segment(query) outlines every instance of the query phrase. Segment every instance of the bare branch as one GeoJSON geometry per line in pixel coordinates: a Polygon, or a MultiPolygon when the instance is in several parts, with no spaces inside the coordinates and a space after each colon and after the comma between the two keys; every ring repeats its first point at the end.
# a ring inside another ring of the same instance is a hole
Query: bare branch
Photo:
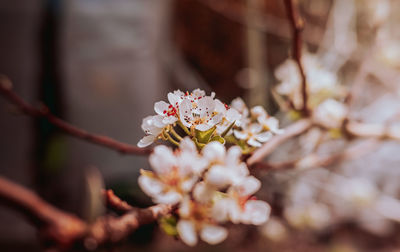
{"type": "Polygon", "coordinates": [[[396,140],[400,140],[400,125],[392,125],[382,124],[368,123],[352,122],[348,122],[345,126],[345,130],[351,135],[359,137],[365,137],[386,138],[396,140]]]}
{"type": "Polygon", "coordinates": [[[328,155],[321,155],[314,153],[312,153],[304,157],[299,160],[286,161],[282,162],[270,163],[261,162],[253,164],[254,170],[280,171],[294,168],[303,169],[301,168],[307,169],[321,167],[325,167],[345,161],[349,160],[353,160],[365,155],[371,152],[378,146],[379,140],[372,138],[359,143],[349,147],[342,151],[328,155]]]}
{"type": "Polygon", "coordinates": [[[311,128],[313,124],[311,120],[307,119],[302,119],[294,123],[284,129],[284,133],[280,135],[277,135],[273,137],[261,147],[254,152],[247,160],[247,165],[251,166],[252,165],[260,161],[271,153],[280,145],[291,138],[296,136],[306,131],[311,128]]]}
{"type": "Polygon", "coordinates": [[[130,205],[125,201],[121,200],[118,196],[116,196],[112,190],[103,190],[102,193],[103,194],[106,206],[119,212],[121,212],[123,213],[131,211],[134,207],[130,205]]]}
{"type": "Polygon", "coordinates": [[[298,9],[298,5],[297,0],[284,0],[286,11],[292,28],[293,36],[293,43],[292,48],[294,60],[295,60],[298,66],[302,81],[301,85],[301,89],[303,101],[302,111],[305,116],[309,116],[310,112],[308,108],[308,99],[306,81],[306,77],[302,63],[302,45],[303,43],[302,34],[304,27],[304,21],[300,15],[298,9]]]}
{"type": "Polygon", "coordinates": [[[86,131],[68,123],[55,116],[51,113],[47,107],[43,106],[40,108],[36,108],[26,102],[12,90],[12,85],[10,81],[6,76],[0,75],[0,92],[6,99],[17,107],[21,111],[25,114],[29,115],[34,117],[45,118],[51,123],[66,133],[77,138],[85,140],[92,143],[106,147],[110,149],[115,150],[123,154],[147,155],[151,153],[152,150],[148,148],[140,148],[126,143],[120,142],[116,140],[109,137],[100,135],[92,134],[86,131]]]}
{"type": "MultiPolygon", "coordinates": [[[[6,179],[0,176],[0,201],[19,210],[27,216],[35,225],[40,231],[45,240],[61,248],[67,248],[80,243],[89,249],[93,249],[102,244],[107,243],[114,243],[122,240],[142,225],[148,224],[169,213],[173,210],[172,206],[163,204],[156,205],[145,209],[141,209],[132,207],[124,215],[117,217],[107,215],[99,218],[92,224],[87,223],[75,216],[60,210],[52,206],[43,200],[37,195],[29,190],[6,179]]],[[[119,198],[112,193],[109,193],[113,199],[119,198]]]]}

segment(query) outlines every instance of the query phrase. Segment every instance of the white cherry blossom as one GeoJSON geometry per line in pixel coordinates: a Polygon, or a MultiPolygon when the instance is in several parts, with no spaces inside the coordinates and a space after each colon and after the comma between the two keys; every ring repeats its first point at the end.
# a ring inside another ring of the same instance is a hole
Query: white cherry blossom
{"type": "Polygon", "coordinates": [[[244,130],[234,130],[234,135],[237,139],[244,140],[246,141],[248,145],[255,147],[259,147],[263,144],[260,144],[266,142],[272,137],[272,133],[268,131],[261,131],[263,130],[263,126],[257,123],[253,123],[248,126],[249,127],[242,129],[244,130]]]}
{"type": "Polygon", "coordinates": [[[202,240],[212,245],[217,244],[225,240],[228,234],[228,232],[226,228],[216,225],[214,223],[210,215],[210,205],[200,203],[192,200],[188,197],[185,197],[182,201],[179,210],[180,219],[177,224],[177,230],[179,235],[183,242],[190,246],[196,245],[198,241],[198,233],[202,240]]]}
{"type": "Polygon", "coordinates": [[[159,136],[162,132],[165,126],[166,126],[163,122],[163,118],[160,116],[149,116],[145,118],[144,118],[142,122],[141,129],[145,132],[145,136],[139,141],[137,145],[140,147],[145,147],[153,143],[159,136]]]}
{"type": "Polygon", "coordinates": [[[327,128],[340,128],[346,116],[348,111],[347,106],[346,106],[342,103],[333,99],[328,99],[323,102],[314,110],[313,117],[315,121],[316,122],[321,125],[327,128]]]}
{"type": "MultiPolygon", "coordinates": [[[[230,107],[219,100],[215,98],[215,112],[223,115],[220,123],[216,125],[217,129],[216,130],[218,134],[221,134],[226,130],[234,123],[238,126],[240,125],[241,114],[234,108],[230,107]]],[[[228,135],[231,132],[227,132],[228,135]]]]}
{"type": "Polygon", "coordinates": [[[150,156],[149,160],[154,172],[142,170],[138,181],[141,188],[144,192],[152,198],[154,202],[172,204],[178,203],[186,193],[190,192],[197,181],[200,175],[207,166],[207,161],[200,157],[194,144],[190,138],[186,138],[181,141],[181,148],[177,151],[174,152],[168,147],[161,145],[154,148],[154,153],[150,156]]]}

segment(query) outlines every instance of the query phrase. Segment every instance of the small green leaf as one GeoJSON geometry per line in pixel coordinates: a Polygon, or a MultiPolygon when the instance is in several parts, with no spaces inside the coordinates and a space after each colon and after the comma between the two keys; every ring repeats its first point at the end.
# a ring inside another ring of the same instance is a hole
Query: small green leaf
{"type": "Polygon", "coordinates": [[[224,137],[224,138],[227,143],[232,144],[237,144],[238,140],[235,138],[233,134],[231,134],[224,137]]]}
{"type": "Polygon", "coordinates": [[[165,216],[160,219],[160,226],[163,231],[168,235],[172,236],[176,236],[178,235],[177,226],[177,221],[175,217],[173,216],[165,216]]]}
{"type": "Polygon", "coordinates": [[[210,140],[210,142],[213,141],[217,141],[221,143],[221,144],[225,144],[225,139],[222,137],[218,135],[213,136],[210,140]]]}
{"type": "Polygon", "coordinates": [[[236,121],[234,121],[234,122],[230,124],[228,128],[227,127],[221,135],[222,137],[226,137],[224,136],[231,130],[234,125],[236,121]]]}
{"type": "Polygon", "coordinates": [[[195,131],[195,135],[199,143],[207,144],[210,140],[212,136],[216,129],[216,126],[215,126],[210,129],[206,131],[201,131],[196,129],[195,131]]]}

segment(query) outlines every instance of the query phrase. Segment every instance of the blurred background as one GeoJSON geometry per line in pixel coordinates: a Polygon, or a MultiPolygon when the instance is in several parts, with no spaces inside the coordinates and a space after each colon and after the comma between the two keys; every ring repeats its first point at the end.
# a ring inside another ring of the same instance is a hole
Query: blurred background
{"type": "MultiPolygon", "coordinates": [[[[291,32],[282,1],[276,0],[58,0],[0,0],[0,71],[13,81],[15,91],[32,104],[46,103],[54,114],[88,131],[109,136],[135,145],[143,135],[140,125],[145,116],[153,114],[153,102],[166,99],[167,92],[177,89],[190,90],[197,88],[216,92],[218,98],[227,103],[239,95],[250,105],[264,105],[268,112],[286,120],[273,97],[271,90],[277,83],[273,71],[290,56],[291,32]]],[[[363,158],[330,168],[260,174],[264,186],[258,196],[273,205],[273,218],[263,227],[232,226],[228,240],[217,246],[202,244],[191,250],[200,251],[324,251],[341,252],[364,251],[400,251],[399,222],[400,218],[399,147],[398,142],[386,141],[374,152],[363,158]],[[354,198],[343,196],[343,187],[354,193],[354,198]]],[[[93,192],[104,186],[132,204],[143,207],[152,204],[136,185],[139,168],[149,168],[145,157],[126,156],[63,134],[46,121],[22,116],[4,100],[0,98],[0,174],[33,189],[48,201],[83,218],[92,220],[101,210],[93,192]]],[[[300,0],[300,11],[306,22],[304,33],[304,50],[316,54],[324,68],[337,75],[342,85],[349,87],[356,81],[363,82],[363,91],[355,102],[352,117],[373,122],[383,122],[400,112],[399,88],[400,72],[399,16],[400,4],[397,0],[300,0]]],[[[40,245],[34,228],[18,213],[0,205],[0,251],[40,251],[40,245]]],[[[164,234],[153,224],[140,229],[125,242],[103,251],[185,251],[190,249],[173,238],[164,234]]],[[[272,160],[298,154],[295,146],[306,146],[318,133],[310,132],[284,146],[272,156],[272,160]]],[[[341,148],[343,141],[335,140],[328,143],[326,148],[341,148]]]]}

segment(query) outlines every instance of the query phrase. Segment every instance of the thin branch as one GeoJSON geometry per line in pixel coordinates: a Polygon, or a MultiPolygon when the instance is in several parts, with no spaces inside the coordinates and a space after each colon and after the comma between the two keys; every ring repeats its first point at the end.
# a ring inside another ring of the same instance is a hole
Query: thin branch
{"type": "MultiPolygon", "coordinates": [[[[125,204],[120,202],[115,205],[125,206],[126,213],[119,217],[107,215],[99,218],[92,224],[87,223],[75,216],[60,210],[50,205],[33,192],[0,176],[0,201],[19,210],[27,216],[35,225],[40,231],[42,236],[48,242],[60,248],[67,248],[79,244],[83,245],[88,249],[94,249],[100,245],[106,243],[114,243],[122,240],[142,225],[148,224],[158,219],[158,218],[171,212],[173,208],[169,205],[161,204],[143,209],[135,208],[127,209],[125,204]]],[[[109,198],[113,201],[118,197],[108,191],[109,198]]]]}
{"type": "Polygon", "coordinates": [[[327,155],[321,155],[314,153],[312,153],[298,160],[287,161],[281,162],[272,163],[260,162],[253,165],[254,170],[280,171],[294,168],[301,169],[307,169],[321,167],[325,167],[345,161],[349,160],[353,160],[361,157],[371,152],[378,146],[379,140],[373,138],[361,142],[347,148],[340,152],[327,155]]]}
{"type": "Polygon", "coordinates": [[[103,190],[102,192],[104,199],[105,203],[107,207],[122,213],[125,213],[130,211],[134,209],[134,207],[130,205],[125,201],[121,200],[119,197],[114,194],[113,190],[103,190]]]}
{"type": "Polygon", "coordinates": [[[302,34],[304,27],[304,21],[300,15],[298,9],[298,5],[297,0],[284,0],[286,11],[292,28],[293,36],[293,43],[292,48],[293,52],[293,56],[298,66],[301,77],[302,82],[301,83],[301,91],[303,100],[303,104],[302,111],[305,116],[308,116],[310,112],[308,108],[308,99],[306,81],[306,77],[302,63],[302,45],[303,43],[302,34]]]}
{"type": "Polygon", "coordinates": [[[152,150],[147,148],[140,148],[126,143],[120,142],[116,140],[109,137],[100,135],[92,134],[86,131],[68,123],[53,115],[46,106],[41,106],[40,108],[36,108],[25,101],[12,90],[12,85],[10,81],[6,76],[0,75],[0,92],[6,99],[17,107],[21,111],[25,114],[35,117],[41,118],[45,118],[51,123],[66,133],[77,138],[85,140],[92,143],[106,147],[110,149],[115,150],[123,154],[147,155],[151,153],[152,150]]]}
{"type": "Polygon", "coordinates": [[[261,147],[254,152],[247,160],[247,165],[250,166],[260,161],[271,153],[280,145],[286,141],[306,131],[311,128],[313,124],[311,120],[307,119],[302,119],[294,123],[284,129],[284,133],[280,135],[277,135],[273,137],[261,147]]]}
{"type": "Polygon", "coordinates": [[[400,140],[400,125],[392,125],[382,124],[368,123],[352,122],[348,122],[345,126],[345,128],[346,132],[353,136],[362,137],[372,137],[386,139],[384,138],[396,140],[400,140]]]}

